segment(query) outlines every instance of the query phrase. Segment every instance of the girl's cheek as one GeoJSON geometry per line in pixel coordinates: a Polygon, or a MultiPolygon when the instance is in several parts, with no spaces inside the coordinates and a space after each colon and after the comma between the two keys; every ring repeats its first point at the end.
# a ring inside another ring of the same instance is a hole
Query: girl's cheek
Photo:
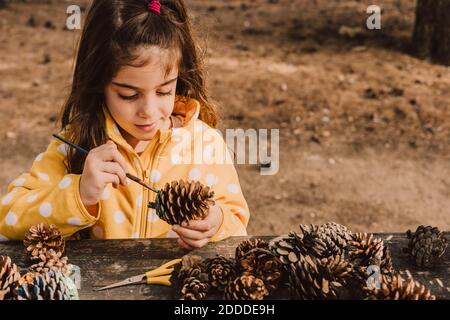
{"type": "Polygon", "coordinates": [[[165,109],[164,107],[164,111],[165,115],[166,115],[170,116],[172,113],[174,108],[173,105],[168,105],[165,109]]]}
{"type": "Polygon", "coordinates": [[[174,109],[175,98],[176,97],[173,96],[169,97],[167,103],[166,102],[162,112],[166,117],[169,117],[172,113],[174,109]]]}

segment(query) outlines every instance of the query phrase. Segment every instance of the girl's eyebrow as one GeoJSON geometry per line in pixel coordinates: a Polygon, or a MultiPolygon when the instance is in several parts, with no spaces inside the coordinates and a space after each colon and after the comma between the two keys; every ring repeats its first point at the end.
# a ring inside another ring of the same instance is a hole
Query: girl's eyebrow
{"type": "MultiPolygon", "coordinates": [[[[123,87],[135,90],[139,90],[139,88],[135,86],[129,84],[123,83],[113,82],[111,83],[117,86],[123,87]]],[[[167,85],[177,80],[179,78],[177,77],[160,84],[161,85],[156,86],[157,88],[160,87],[167,85]]]]}

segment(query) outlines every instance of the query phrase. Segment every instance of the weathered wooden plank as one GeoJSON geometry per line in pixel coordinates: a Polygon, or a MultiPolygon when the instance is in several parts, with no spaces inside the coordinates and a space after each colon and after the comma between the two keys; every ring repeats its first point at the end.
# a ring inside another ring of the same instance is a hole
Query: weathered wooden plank
{"type": "MultiPolygon", "coordinates": [[[[244,239],[253,237],[234,237],[226,240],[210,244],[199,250],[190,251],[178,247],[175,239],[95,240],[67,241],[66,253],[71,263],[80,267],[82,279],[80,293],[81,299],[175,299],[170,288],[159,286],[137,285],[96,292],[93,288],[110,284],[155,268],[172,259],[181,257],[187,254],[196,254],[206,258],[221,254],[233,258],[237,244],[244,239]]],[[[450,251],[446,252],[441,264],[435,268],[426,271],[415,268],[409,257],[402,252],[402,248],[407,246],[407,238],[402,234],[377,234],[376,236],[383,238],[391,249],[394,267],[405,275],[409,272],[415,279],[428,286],[438,298],[450,299],[450,285],[449,281],[450,259],[450,251]]],[[[22,242],[1,242],[0,247],[0,255],[9,255],[23,272],[28,266],[22,242]]],[[[258,237],[270,240],[277,236],[258,237]]],[[[282,298],[286,297],[285,293],[281,293],[277,298],[282,298]]]]}

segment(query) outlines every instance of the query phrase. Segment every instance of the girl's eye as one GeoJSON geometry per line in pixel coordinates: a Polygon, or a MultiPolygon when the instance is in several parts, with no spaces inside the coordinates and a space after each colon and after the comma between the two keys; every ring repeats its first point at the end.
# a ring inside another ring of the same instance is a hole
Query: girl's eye
{"type": "Polygon", "coordinates": [[[121,99],[126,100],[133,100],[137,98],[138,96],[138,94],[133,95],[131,96],[127,96],[119,94],[118,94],[121,99]]]}
{"type": "Polygon", "coordinates": [[[172,94],[172,90],[171,90],[167,92],[157,92],[158,95],[163,96],[168,96],[172,94]]]}

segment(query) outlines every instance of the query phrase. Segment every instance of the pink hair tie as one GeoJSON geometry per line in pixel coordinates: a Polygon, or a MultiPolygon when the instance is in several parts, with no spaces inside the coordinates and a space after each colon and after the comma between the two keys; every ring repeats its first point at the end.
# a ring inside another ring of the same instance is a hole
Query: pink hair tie
{"type": "Polygon", "coordinates": [[[149,2],[147,6],[148,10],[156,12],[159,14],[160,14],[161,10],[161,5],[159,1],[153,0],[149,2]]]}

